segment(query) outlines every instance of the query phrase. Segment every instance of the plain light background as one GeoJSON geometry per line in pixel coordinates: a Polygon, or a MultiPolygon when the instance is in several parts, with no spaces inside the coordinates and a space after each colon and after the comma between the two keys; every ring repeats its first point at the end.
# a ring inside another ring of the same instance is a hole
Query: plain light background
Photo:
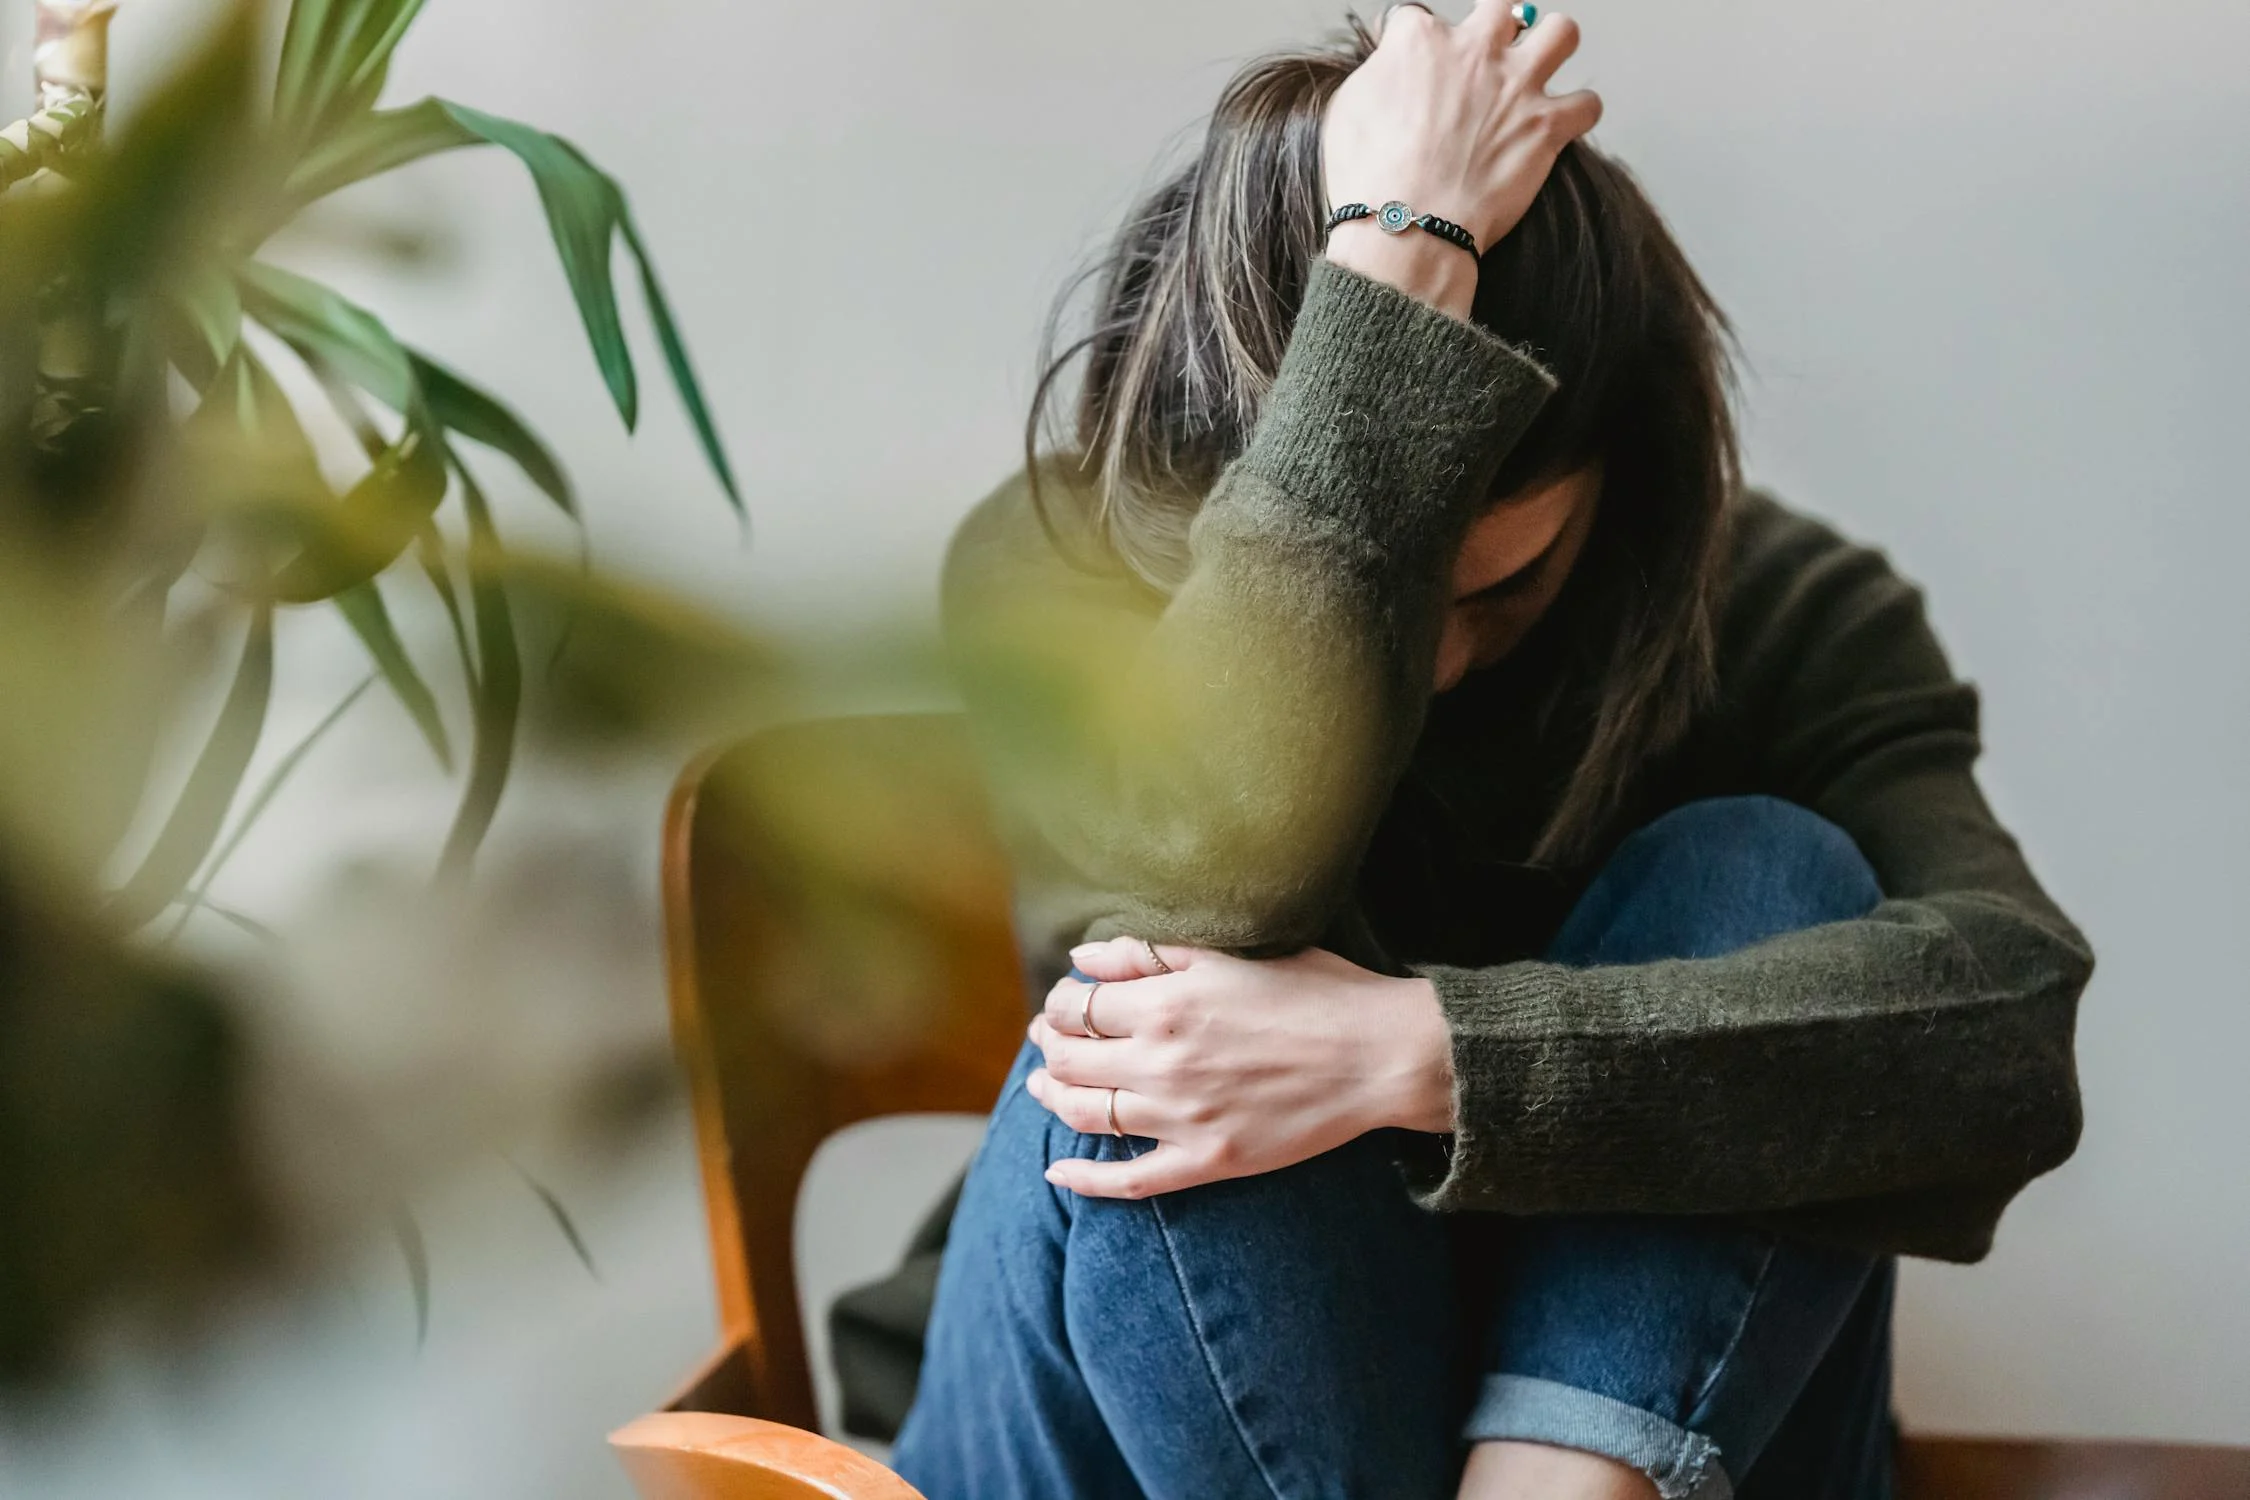
{"type": "MultiPolygon", "coordinates": [[[[2250,1441],[2250,1089],[2242,913],[2250,909],[2245,432],[2250,416],[2250,10],[2215,0],[2151,0],[2133,7],[1981,0],[1919,10],[1770,0],[1585,0],[1586,53],[1568,76],[1606,95],[1600,142],[1637,169],[1741,330],[1752,476],[1890,553],[1925,586],[1956,663],[1986,691],[1989,791],[2101,958],[2080,1031],[2089,1130],[2077,1159],[2023,1196],[1982,1268],[1909,1267],[1900,1312],[1900,1404],[1913,1427],[2250,1441]]],[[[1190,132],[1240,58],[1340,20],[1330,0],[958,0],[842,6],[669,0],[435,0],[393,69],[394,98],[437,92],[566,133],[626,181],[688,329],[756,519],[747,546],[720,505],[668,395],[652,388],[638,441],[616,434],[523,178],[505,158],[447,160],[353,199],[348,211],[437,232],[446,253],[427,270],[321,263],[410,336],[506,394],[559,443],[585,494],[598,555],[792,633],[931,616],[937,555],[955,518],[1010,467],[1049,299],[1190,132]]],[[[548,1163],[578,1206],[605,1277],[587,1280],[503,1169],[465,1171],[430,1213],[439,1285],[430,1348],[415,1356],[396,1269],[376,1245],[302,1305],[256,1313],[180,1387],[162,1364],[122,1353],[72,1406],[0,1446],[0,1495],[621,1496],[598,1434],[651,1404],[705,1346],[711,1311],[687,1138],[676,1112],[625,1157],[548,1163]]],[[[598,784],[525,782],[505,809],[496,847],[581,861],[612,889],[638,947],[580,1008],[593,1035],[661,1036],[652,884],[661,766],[598,784]]],[[[282,918],[366,846],[435,850],[451,794],[397,732],[397,753],[343,752],[289,796],[229,884],[236,904],[282,918]]],[[[846,1141],[815,1185],[801,1236],[815,1296],[877,1268],[971,1132],[846,1141]]],[[[341,635],[313,628],[290,659],[283,718],[307,723],[362,670],[341,635]]],[[[197,0],[126,0],[119,68],[145,68],[197,0]]],[[[10,79],[24,71],[22,4],[0,17],[10,79]]]]}

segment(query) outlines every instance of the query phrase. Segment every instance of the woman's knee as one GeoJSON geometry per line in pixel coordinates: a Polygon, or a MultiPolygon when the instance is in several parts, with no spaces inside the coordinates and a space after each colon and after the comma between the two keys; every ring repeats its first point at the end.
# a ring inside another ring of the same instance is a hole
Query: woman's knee
{"type": "Polygon", "coordinates": [[[1863,916],[1883,897],[1873,869],[1845,830],[1799,805],[1764,795],[1698,800],[1671,811],[1628,837],[1593,883],[1557,945],[1556,958],[1571,962],[1624,962],[1715,956],[1791,931],[1863,916]]]}

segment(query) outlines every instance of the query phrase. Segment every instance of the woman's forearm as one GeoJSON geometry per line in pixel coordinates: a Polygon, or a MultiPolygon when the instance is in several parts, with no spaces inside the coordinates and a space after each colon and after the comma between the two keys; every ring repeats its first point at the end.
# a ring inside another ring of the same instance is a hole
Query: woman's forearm
{"type": "MultiPolygon", "coordinates": [[[[963,530],[947,563],[947,642],[997,789],[1051,900],[1084,914],[1083,937],[1127,933],[1218,948],[1282,950],[1316,940],[1337,908],[1428,709],[1451,550],[1497,467],[1552,392],[1552,377],[1508,343],[1336,264],[1317,263],[1284,363],[1248,446],[1206,499],[1191,531],[1192,568],[1170,598],[1089,576],[1054,554],[1019,484],[996,495],[963,530]]],[[[1055,503],[1092,509],[1092,496],[1055,503]]]]}
{"type": "Polygon", "coordinates": [[[1476,291],[1478,262],[1456,247],[1427,235],[1392,236],[1383,233],[1367,220],[1340,226],[1328,247],[1327,258],[1334,263],[1391,286],[1458,319],[1468,321],[1476,291]]]}

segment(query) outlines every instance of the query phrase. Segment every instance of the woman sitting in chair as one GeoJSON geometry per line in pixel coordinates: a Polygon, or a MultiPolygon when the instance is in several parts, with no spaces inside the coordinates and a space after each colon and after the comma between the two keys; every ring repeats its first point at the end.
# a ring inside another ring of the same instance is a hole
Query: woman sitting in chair
{"type": "Polygon", "coordinates": [[[1739,485],[1720,314],[1632,179],[1582,139],[1601,113],[1593,95],[1547,92],[1579,37],[1570,21],[1480,0],[1462,21],[1394,7],[1381,34],[1257,62],[1228,87],[1199,158],[1136,211],[1108,263],[1072,439],[986,500],[961,529],[947,568],[946,621],[1020,876],[1020,935],[1048,993],[955,1212],[898,1469],[933,1500],[1519,1497],[1878,1497],[1890,1493],[1889,1328],[1895,1256],[1980,1259],[2010,1198],[2071,1153],[2080,1129],[2071,1036],[2090,951],[2036,883],[1976,788],[1977,705],[1884,558],[1739,485]]]}

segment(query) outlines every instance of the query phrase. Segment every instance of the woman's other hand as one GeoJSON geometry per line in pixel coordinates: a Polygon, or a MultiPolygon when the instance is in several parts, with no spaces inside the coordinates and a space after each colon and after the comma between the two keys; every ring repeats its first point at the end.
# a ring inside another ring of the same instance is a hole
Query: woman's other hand
{"type": "MultiPolygon", "coordinates": [[[[1593,128],[1603,112],[1600,98],[1588,90],[1552,97],[1546,91],[1559,68],[1578,49],[1579,28],[1568,16],[1544,15],[1527,31],[1520,29],[1507,0],[1477,0],[1468,18],[1454,25],[1415,5],[1396,6],[1386,14],[1378,47],[1338,90],[1323,120],[1323,168],[1329,205],[1398,201],[1463,225],[1487,251],[1521,221],[1565,145],[1593,128]]],[[[1326,252],[1332,261],[1385,281],[1465,319],[1474,297],[1477,262],[1460,249],[1417,230],[1391,236],[1367,218],[1337,228],[1326,252]]]]}
{"type": "Polygon", "coordinates": [[[1088,983],[1070,977],[1058,982],[1029,1032],[1046,1059],[1026,1083],[1039,1102],[1081,1133],[1110,1130],[1110,1089],[1116,1089],[1116,1126],[1126,1135],[1154,1139],[1157,1147],[1130,1161],[1057,1161],[1046,1175],[1057,1186],[1092,1197],[1137,1198],[1281,1168],[1333,1149],[1374,1128],[1399,1127],[1436,1133],[1451,1130],[1452,1080],[1449,1036],[1434,991],[1426,980],[1383,977],[1319,949],[1276,960],[1245,960],[1200,949],[1160,947],[1152,951],[1174,972],[1164,973],[1139,939],[1120,939],[1073,950],[1078,969],[1102,982],[1091,1009],[1096,1038],[1086,1031],[1088,983]]]}

